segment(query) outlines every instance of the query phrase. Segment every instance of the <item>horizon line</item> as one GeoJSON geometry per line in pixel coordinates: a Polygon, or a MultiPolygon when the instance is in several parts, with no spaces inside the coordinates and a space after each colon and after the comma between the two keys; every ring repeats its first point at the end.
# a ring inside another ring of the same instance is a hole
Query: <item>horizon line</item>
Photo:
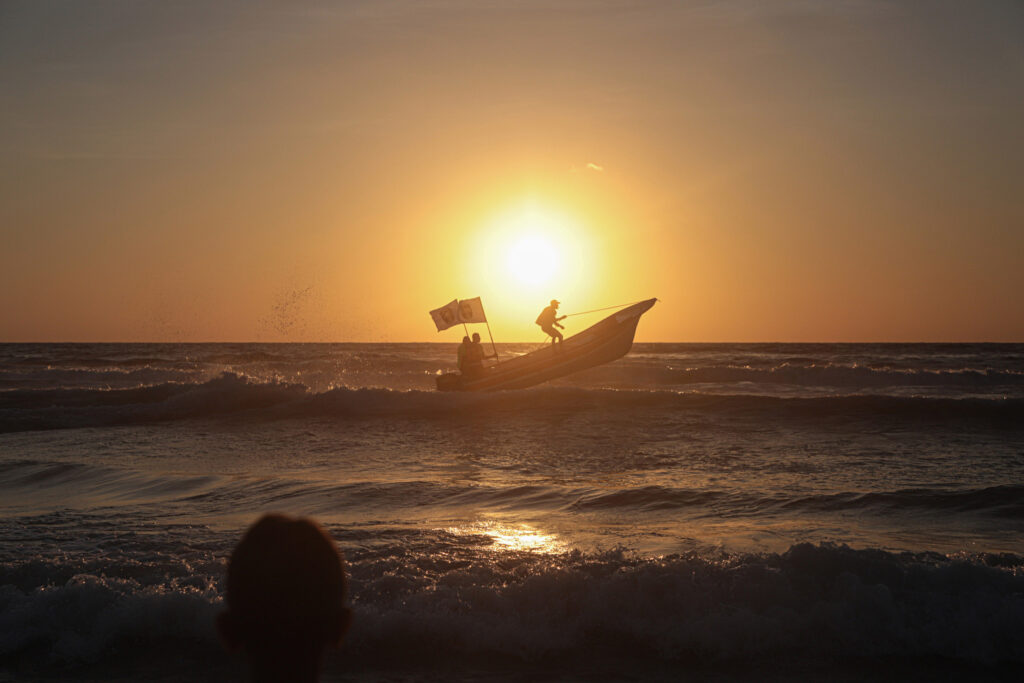
{"type": "MultiPolygon", "coordinates": [[[[12,341],[0,340],[0,345],[33,345],[54,344],[75,345],[98,344],[173,344],[184,345],[243,344],[400,344],[458,344],[460,341],[386,341],[382,340],[370,341],[343,340],[327,341],[294,341],[278,340],[274,341],[256,340],[183,341],[178,340],[111,341],[83,340],[35,341],[12,341]]],[[[1024,344],[1023,340],[938,340],[838,341],[833,340],[797,341],[768,340],[762,341],[695,341],[691,340],[657,341],[634,341],[633,344],[686,344],[701,345],[756,344],[760,345],[777,344],[831,344],[835,345],[898,344],[932,345],[949,344],[1024,344]]],[[[550,342],[531,341],[515,341],[493,342],[497,344],[525,344],[542,345],[550,342]]]]}

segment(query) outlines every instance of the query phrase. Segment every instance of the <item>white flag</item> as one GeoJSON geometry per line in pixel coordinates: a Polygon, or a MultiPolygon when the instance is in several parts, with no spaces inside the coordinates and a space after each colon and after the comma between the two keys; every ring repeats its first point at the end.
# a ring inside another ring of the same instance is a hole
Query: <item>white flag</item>
{"type": "Polygon", "coordinates": [[[461,323],[459,316],[459,303],[456,299],[442,307],[429,311],[439,332],[461,323]]]}
{"type": "Polygon", "coordinates": [[[458,310],[459,322],[464,323],[486,323],[486,318],[480,297],[458,301],[458,310]]]}

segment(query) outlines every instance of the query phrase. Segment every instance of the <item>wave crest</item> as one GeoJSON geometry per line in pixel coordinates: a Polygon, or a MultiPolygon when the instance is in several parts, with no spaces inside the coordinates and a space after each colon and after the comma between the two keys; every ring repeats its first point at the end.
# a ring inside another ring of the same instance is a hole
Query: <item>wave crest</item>
{"type": "Polygon", "coordinates": [[[519,414],[598,410],[627,411],[635,409],[687,410],[736,415],[752,415],[778,419],[846,417],[917,419],[935,421],[982,419],[992,426],[1024,428],[1024,398],[953,398],[851,395],[804,398],[653,391],[550,387],[486,394],[450,394],[413,390],[335,388],[317,394],[301,384],[253,381],[233,373],[226,373],[203,383],[167,383],[130,389],[28,389],[0,392],[0,432],[117,425],[224,417],[246,418],[259,420],[320,416],[344,418],[395,417],[452,418],[481,417],[512,412],[519,414]]]}
{"type": "MultiPolygon", "coordinates": [[[[1024,663],[1024,559],[1014,556],[953,558],[932,554],[901,554],[828,545],[795,545],[783,554],[729,555],[680,555],[646,560],[621,550],[553,555],[509,551],[495,560],[470,546],[426,555],[353,549],[349,555],[355,618],[344,656],[364,666],[379,667],[381,662],[419,667],[478,658],[527,663],[615,660],[642,669],[663,661],[750,661],[786,655],[819,661],[837,658],[947,658],[979,664],[1024,663]]],[[[47,660],[63,664],[95,661],[121,649],[166,649],[170,642],[192,642],[217,657],[212,622],[220,601],[218,563],[207,563],[198,575],[185,565],[171,575],[154,571],[131,579],[79,573],[58,583],[31,587],[10,582],[12,572],[61,574],[39,560],[34,566],[3,567],[0,573],[0,656],[10,661],[44,654],[47,660]]]]}

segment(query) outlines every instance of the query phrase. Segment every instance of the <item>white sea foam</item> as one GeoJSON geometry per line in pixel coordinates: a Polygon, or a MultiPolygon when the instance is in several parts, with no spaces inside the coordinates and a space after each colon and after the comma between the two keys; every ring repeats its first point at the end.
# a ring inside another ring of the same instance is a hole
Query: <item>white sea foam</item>
{"type": "MultiPolygon", "coordinates": [[[[425,667],[470,656],[524,662],[612,657],[642,670],[656,661],[751,661],[781,655],[814,659],[879,657],[946,658],[981,664],[1024,663],[1024,559],[1012,556],[962,559],[801,544],[780,555],[690,555],[645,559],[620,550],[595,554],[571,553],[554,556],[511,552],[498,555],[438,538],[439,547],[416,546],[417,554],[349,552],[355,620],[348,646],[350,659],[425,667]]],[[[68,571],[54,559],[21,565],[16,586],[9,582],[20,566],[4,565],[5,584],[0,591],[0,656],[9,659],[43,654],[53,666],[100,660],[127,647],[142,648],[168,657],[194,640],[215,653],[213,618],[219,607],[219,576],[186,573],[196,569],[164,564],[165,574],[141,572],[148,580],[79,573],[52,584],[48,579],[68,571]]],[[[160,564],[157,554],[147,562],[160,564]]]]}

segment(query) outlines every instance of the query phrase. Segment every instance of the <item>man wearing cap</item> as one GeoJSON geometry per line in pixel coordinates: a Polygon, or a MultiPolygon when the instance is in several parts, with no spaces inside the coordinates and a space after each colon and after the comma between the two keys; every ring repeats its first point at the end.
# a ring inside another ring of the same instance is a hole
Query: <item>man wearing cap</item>
{"type": "Polygon", "coordinates": [[[559,322],[567,316],[557,317],[557,310],[560,303],[558,300],[551,300],[550,305],[543,310],[535,321],[542,329],[546,333],[552,338],[552,344],[563,341],[563,336],[555,327],[565,329],[559,322]]]}

